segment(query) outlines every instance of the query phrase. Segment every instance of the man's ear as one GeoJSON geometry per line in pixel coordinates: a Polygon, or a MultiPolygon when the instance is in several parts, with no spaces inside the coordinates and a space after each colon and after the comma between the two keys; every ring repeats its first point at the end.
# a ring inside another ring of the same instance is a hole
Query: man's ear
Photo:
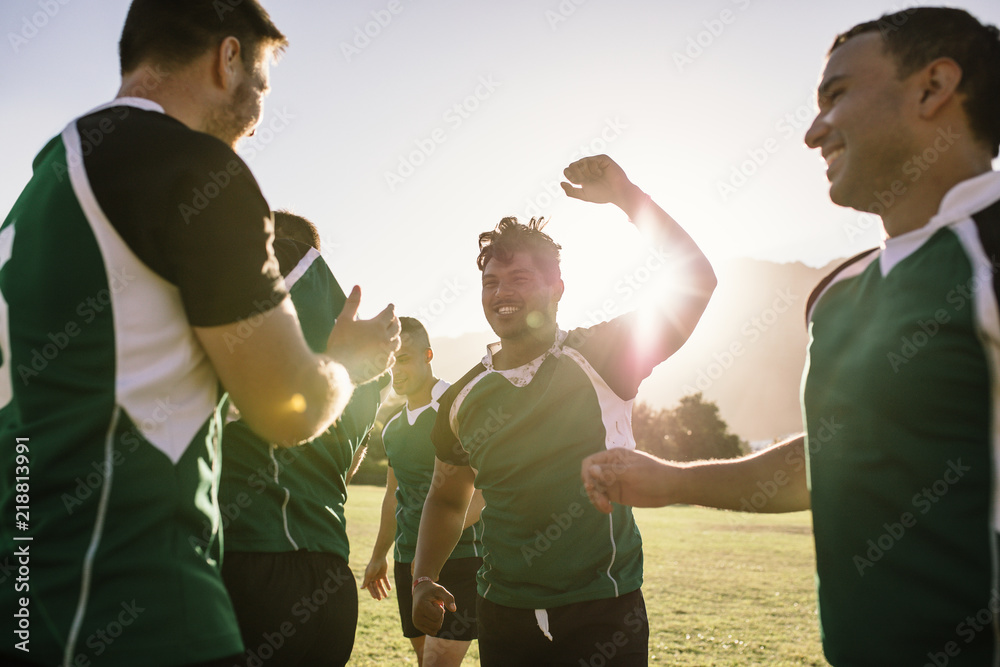
{"type": "Polygon", "coordinates": [[[429,347],[426,351],[426,361],[429,363],[433,360],[434,354],[432,349],[429,347]]]}
{"type": "Polygon", "coordinates": [[[238,75],[237,68],[242,66],[241,59],[241,44],[236,37],[228,36],[219,44],[216,55],[216,75],[219,85],[228,90],[236,86],[238,82],[238,75]]]}
{"type": "Polygon", "coordinates": [[[931,62],[915,75],[921,88],[921,97],[919,103],[919,114],[922,119],[929,120],[934,118],[957,94],[957,89],[961,82],[963,73],[957,62],[950,58],[942,57],[931,62]]]}
{"type": "Polygon", "coordinates": [[[560,301],[563,295],[565,287],[562,279],[560,278],[553,284],[554,296],[556,302],[560,301]]]}

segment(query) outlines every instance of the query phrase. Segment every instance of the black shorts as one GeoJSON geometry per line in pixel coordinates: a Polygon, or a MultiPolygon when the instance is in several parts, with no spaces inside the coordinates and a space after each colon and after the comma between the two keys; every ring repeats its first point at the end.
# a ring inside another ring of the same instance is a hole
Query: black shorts
{"type": "Polygon", "coordinates": [[[640,589],[619,597],[577,603],[545,610],[550,638],[543,633],[535,610],[506,607],[478,598],[479,641],[480,659],[483,667],[506,666],[625,667],[640,667],[648,664],[648,644],[649,628],[643,596],[640,589]]]}
{"type": "Polygon", "coordinates": [[[358,613],[358,597],[355,579],[346,562],[337,555],[301,550],[280,553],[227,552],[224,557],[222,575],[235,609],[245,647],[244,655],[231,664],[239,667],[329,666],[346,665],[353,649],[358,613]]]}
{"type": "MultiPolygon", "coordinates": [[[[446,610],[441,630],[434,636],[444,639],[460,641],[470,641],[478,637],[476,610],[477,589],[476,576],[482,563],[482,558],[478,557],[449,559],[442,569],[438,583],[445,588],[454,596],[457,609],[454,613],[446,610]]],[[[397,593],[397,599],[403,635],[408,638],[417,638],[424,634],[414,626],[412,619],[412,588],[411,563],[396,562],[394,566],[394,576],[397,593]]]]}

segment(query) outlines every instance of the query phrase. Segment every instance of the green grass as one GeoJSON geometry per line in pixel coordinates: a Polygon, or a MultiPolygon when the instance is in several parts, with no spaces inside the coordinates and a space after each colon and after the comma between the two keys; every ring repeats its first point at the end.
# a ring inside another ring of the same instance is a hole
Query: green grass
{"type": "MultiPolygon", "coordinates": [[[[644,595],[650,620],[649,664],[685,666],[742,666],[795,667],[825,665],[819,641],[814,580],[814,556],[809,513],[752,515],[686,507],[634,511],[643,536],[645,559],[644,595]]],[[[359,591],[359,622],[351,665],[370,666],[417,664],[411,648],[400,632],[395,595],[378,603],[365,591],[359,591]]],[[[352,553],[351,566],[360,584],[376,535],[383,488],[353,485],[346,508],[352,553]]],[[[479,665],[478,650],[474,641],[463,665],[479,665]]]]}

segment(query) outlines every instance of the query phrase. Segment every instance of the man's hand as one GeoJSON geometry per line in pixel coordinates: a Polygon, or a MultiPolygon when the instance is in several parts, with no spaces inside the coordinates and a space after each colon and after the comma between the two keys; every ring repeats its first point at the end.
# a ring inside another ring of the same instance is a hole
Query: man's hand
{"type": "Polygon", "coordinates": [[[636,201],[646,196],[627,177],[621,167],[605,154],[583,158],[571,164],[563,171],[568,182],[562,182],[561,186],[569,197],[593,203],[614,203],[631,215],[631,209],[636,201]],[[571,185],[576,183],[579,187],[571,185]]]}
{"type": "Polygon", "coordinates": [[[400,348],[400,324],[394,313],[394,307],[391,303],[375,317],[369,320],[357,320],[357,313],[361,297],[360,287],[355,286],[346,301],[327,342],[326,354],[344,366],[355,384],[360,385],[380,375],[394,364],[394,352],[400,348]]]}
{"type": "Polygon", "coordinates": [[[457,611],[454,598],[448,590],[432,581],[421,581],[413,590],[412,620],[415,627],[428,636],[435,636],[442,626],[446,607],[451,612],[457,611]]]}
{"type": "Polygon", "coordinates": [[[582,461],[581,474],[587,494],[595,508],[604,513],[612,512],[612,502],[637,507],[660,507],[671,503],[669,476],[677,469],[668,463],[647,453],[631,449],[613,448],[590,456],[582,461]]]}
{"type": "Polygon", "coordinates": [[[387,577],[387,560],[383,558],[380,560],[376,559],[372,559],[367,566],[361,588],[368,590],[372,597],[376,600],[384,599],[388,597],[388,591],[392,588],[387,577]]]}

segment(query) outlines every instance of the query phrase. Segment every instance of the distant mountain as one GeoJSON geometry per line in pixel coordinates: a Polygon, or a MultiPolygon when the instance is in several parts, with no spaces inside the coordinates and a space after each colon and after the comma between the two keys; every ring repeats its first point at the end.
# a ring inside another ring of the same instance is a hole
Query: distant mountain
{"type": "MultiPolygon", "coordinates": [[[[807,342],[804,311],[807,298],[817,283],[843,260],[838,260],[823,268],[815,269],[800,263],[781,264],[749,259],[737,259],[715,266],[720,283],[694,334],[680,351],[658,367],[640,388],[638,399],[657,407],[673,407],[684,393],[701,391],[706,399],[717,403],[732,432],[749,441],[768,440],[800,431],[802,427],[799,392],[807,342]]],[[[472,333],[453,338],[434,338],[435,371],[438,376],[454,382],[483,357],[486,344],[497,339],[492,333],[472,333]]]]}

